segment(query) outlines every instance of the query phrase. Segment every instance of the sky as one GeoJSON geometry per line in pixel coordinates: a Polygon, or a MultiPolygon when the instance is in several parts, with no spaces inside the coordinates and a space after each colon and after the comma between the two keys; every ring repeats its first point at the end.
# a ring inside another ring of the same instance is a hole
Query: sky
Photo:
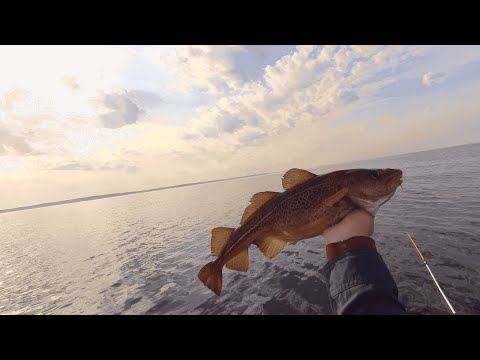
{"type": "Polygon", "coordinates": [[[480,142],[480,46],[335,46],[331,45],[271,46],[181,46],[0,46],[0,209],[79,197],[284,170],[294,167],[306,168],[475,142],[480,142]]]}

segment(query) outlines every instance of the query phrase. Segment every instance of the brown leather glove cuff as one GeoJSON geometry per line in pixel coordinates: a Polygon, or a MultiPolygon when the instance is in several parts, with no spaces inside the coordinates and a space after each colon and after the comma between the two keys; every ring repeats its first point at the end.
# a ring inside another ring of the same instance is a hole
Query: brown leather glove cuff
{"type": "Polygon", "coordinates": [[[351,250],[358,249],[369,249],[376,252],[375,242],[372,238],[363,236],[356,236],[340,242],[331,243],[326,246],[326,252],[327,262],[334,258],[342,255],[347,252],[351,250]]]}

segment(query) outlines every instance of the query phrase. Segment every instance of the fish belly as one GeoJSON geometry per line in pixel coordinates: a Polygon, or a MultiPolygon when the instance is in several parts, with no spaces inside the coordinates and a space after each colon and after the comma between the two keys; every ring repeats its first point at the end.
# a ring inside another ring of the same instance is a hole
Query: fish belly
{"type": "Polygon", "coordinates": [[[317,210],[319,211],[313,211],[302,219],[300,218],[296,224],[291,224],[282,229],[282,231],[285,235],[285,240],[289,242],[295,243],[301,240],[315,237],[320,235],[328,228],[338,223],[356,208],[350,201],[343,200],[334,206],[317,210]]]}

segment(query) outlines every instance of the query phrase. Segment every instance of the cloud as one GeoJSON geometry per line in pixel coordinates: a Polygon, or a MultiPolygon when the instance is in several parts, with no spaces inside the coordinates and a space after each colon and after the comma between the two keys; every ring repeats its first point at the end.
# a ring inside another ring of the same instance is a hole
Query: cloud
{"type": "Polygon", "coordinates": [[[100,162],[96,164],[86,162],[88,161],[71,162],[58,166],[53,167],[52,170],[70,171],[74,170],[87,171],[110,171],[108,172],[117,171],[123,171],[129,173],[134,173],[138,171],[138,167],[133,164],[124,163],[124,161],[120,160],[118,161],[114,161],[100,162]]]}
{"type": "MultiPolygon", "coordinates": [[[[241,146],[247,132],[241,130],[249,126],[257,127],[264,137],[292,128],[303,122],[324,121],[349,108],[368,99],[370,94],[379,90],[370,84],[380,82],[392,76],[392,70],[400,60],[408,59],[409,53],[402,47],[392,49],[383,47],[313,46],[298,46],[294,52],[283,56],[273,64],[265,66],[263,80],[244,84],[245,91],[225,96],[212,106],[197,109],[197,116],[190,121],[186,131],[190,138],[195,135],[224,142],[226,147],[241,146]]],[[[209,141],[198,146],[213,146],[209,141]]]]}
{"type": "Polygon", "coordinates": [[[243,143],[247,143],[245,144],[251,143],[264,138],[267,137],[267,134],[258,132],[250,132],[240,138],[240,141],[243,143]]]}
{"type": "Polygon", "coordinates": [[[24,89],[20,88],[14,88],[4,93],[4,94],[0,99],[0,110],[6,111],[10,111],[14,110],[16,104],[20,103],[27,98],[30,94],[30,92],[24,89]]]}
{"type": "Polygon", "coordinates": [[[78,163],[70,163],[56,167],[53,168],[53,170],[78,170],[89,171],[94,170],[92,166],[78,163]]]}
{"type": "Polygon", "coordinates": [[[431,73],[429,72],[427,73],[425,73],[422,78],[422,83],[426,86],[431,86],[431,73]]]}
{"type": "Polygon", "coordinates": [[[182,139],[187,140],[195,140],[199,138],[199,135],[197,134],[185,133],[182,135],[182,139]]]}
{"type": "Polygon", "coordinates": [[[4,128],[0,127],[0,154],[4,154],[12,152],[16,155],[19,156],[35,153],[30,146],[23,137],[18,136],[14,135],[4,128]]]}
{"type": "Polygon", "coordinates": [[[358,95],[353,91],[344,91],[339,95],[339,99],[344,103],[346,104],[354,102],[359,99],[358,95]]]}
{"type": "Polygon", "coordinates": [[[375,45],[352,45],[351,48],[353,51],[354,52],[362,57],[369,57],[376,53],[377,52],[379,47],[375,45]]]}
{"type": "Polygon", "coordinates": [[[296,47],[292,45],[242,45],[242,49],[246,51],[237,51],[233,54],[234,70],[239,76],[244,85],[247,82],[253,82],[261,80],[266,66],[274,64],[281,57],[295,51],[296,47]]]}
{"type": "Polygon", "coordinates": [[[71,76],[64,76],[62,79],[63,84],[68,88],[71,90],[79,90],[80,88],[80,86],[76,80],[75,77],[71,76]]]}
{"type": "Polygon", "coordinates": [[[242,51],[246,51],[240,46],[216,46],[195,45],[191,46],[183,46],[177,49],[174,56],[164,58],[164,65],[168,70],[174,74],[173,80],[169,85],[174,89],[187,93],[193,90],[202,91],[206,91],[210,93],[216,94],[240,88],[242,84],[239,74],[235,70],[235,66],[233,58],[235,52],[242,51]]]}
{"type": "Polygon", "coordinates": [[[134,173],[138,171],[138,167],[134,165],[128,165],[121,162],[108,162],[98,167],[98,170],[111,171],[123,171],[129,173],[134,173]]]}
{"type": "Polygon", "coordinates": [[[163,101],[161,97],[157,94],[154,92],[142,90],[136,89],[138,90],[130,90],[129,93],[130,95],[140,107],[145,108],[155,108],[159,106],[163,101]]]}
{"type": "Polygon", "coordinates": [[[220,131],[229,133],[233,133],[234,132],[243,126],[245,123],[243,120],[237,117],[232,115],[225,112],[221,112],[216,119],[217,127],[220,131]]]}
{"type": "Polygon", "coordinates": [[[312,58],[312,53],[318,48],[315,46],[298,46],[296,51],[293,54],[287,55],[278,60],[274,65],[270,65],[265,68],[264,80],[267,85],[272,91],[274,96],[284,96],[291,92],[294,89],[300,88],[311,82],[313,80],[311,75],[314,71],[318,60],[316,58],[312,58]]]}
{"type": "Polygon", "coordinates": [[[191,138],[196,135],[202,135],[208,138],[216,138],[223,134],[231,134],[235,133],[242,128],[249,122],[258,122],[258,120],[254,118],[250,118],[251,112],[242,112],[242,105],[235,102],[235,98],[229,99],[231,100],[222,101],[216,106],[199,110],[199,115],[190,121],[188,128],[189,137],[191,138]]]}
{"type": "Polygon", "coordinates": [[[422,79],[422,83],[426,86],[431,86],[434,84],[439,84],[447,80],[447,73],[443,72],[436,73],[432,74],[431,72],[428,72],[423,75],[422,79]]]}
{"type": "Polygon", "coordinates": [[[137,104],[135,101],[135,97],[129,92],[124,89],[109,93],[101,92],[99,96],[93,102],[95,108],[103,126],[107,128],[114,129],[130,124],[134,124],[144,112],[137,104]]]}
{"type": "Polygon", "coordinates": [[[217,129],[216,128],[211,126],[207,126],[200,129],[200,133],[204,136],[208,138],[214,138],[218,137],[219,133],[217,129]]]}

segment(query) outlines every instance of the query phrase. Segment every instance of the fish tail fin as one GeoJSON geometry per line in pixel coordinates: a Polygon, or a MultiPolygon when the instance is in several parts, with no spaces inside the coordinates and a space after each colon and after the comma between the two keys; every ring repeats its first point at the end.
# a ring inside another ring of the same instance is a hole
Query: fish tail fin
{"type": "Polygon", "coordinates": [[[222,288],[222,268],[218,269],[215,265],[214,262],[210,262],[203,267],[199,272],[198,277],[204,284],[218,296],[220,295],[222,288]]]}

